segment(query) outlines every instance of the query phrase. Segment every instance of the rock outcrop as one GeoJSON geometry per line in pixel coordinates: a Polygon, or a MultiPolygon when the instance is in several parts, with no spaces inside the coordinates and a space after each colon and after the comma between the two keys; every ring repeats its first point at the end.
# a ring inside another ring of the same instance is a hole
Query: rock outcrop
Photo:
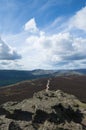
{"type": "Polygon", "coordinates": [[[86,104],[81,103],[75,96],[67,94],[62,91],[59,90],[55,91],[47,91],[47,92],[44,90],[37,93],[34,93],[33,98],[24,100],[21,102],[8,102],[0,106],[0,130],[86,130],[86,104]]]}

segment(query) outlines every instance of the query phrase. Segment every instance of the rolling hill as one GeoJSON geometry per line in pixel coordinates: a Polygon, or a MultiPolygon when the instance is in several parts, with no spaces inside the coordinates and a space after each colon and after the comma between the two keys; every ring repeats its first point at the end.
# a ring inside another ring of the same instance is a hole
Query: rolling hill
{"type": "Polygon", "coordinates": [[[43,78],[48,77],[52,77],[63,76],[78,75],[86,75],[86,69],[72,70],[45,70],[37,69],[39,70],[26,71],[12,70],[0,70],[0,86],[5,86],[17,83],[18,82],[28,80],[43,78]]]}

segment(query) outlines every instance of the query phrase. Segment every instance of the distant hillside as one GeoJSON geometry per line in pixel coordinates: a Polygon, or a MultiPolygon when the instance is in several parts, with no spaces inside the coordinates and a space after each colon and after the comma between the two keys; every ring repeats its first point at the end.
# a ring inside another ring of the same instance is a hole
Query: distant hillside
{"type": "Polygon", "coordinates": [[[0,86],[4,86],[12,84],[14,84],[21,81],[35,79],[45,77],[49,77],[49,74],[44,73],[42,74],[35,74],[35,71],[25,71],[11,70],[0,70],[0,86]]]}
{"type": "Polygon", "coordinates": [[[75,71],[86,75],[86,69],[76,69],[75,71]]]}
{"type": "Polygon", "coordinates": [[[46,70],[36,69],[38,70],[26,71],[11,70],[0,70],[0,86],[4,86],[17,83],[18,82],[26,80],[37,79],[47,77],[52,77],[63,76],[78,75],[86,75],[86,69],[71,70],[46,70]]]}

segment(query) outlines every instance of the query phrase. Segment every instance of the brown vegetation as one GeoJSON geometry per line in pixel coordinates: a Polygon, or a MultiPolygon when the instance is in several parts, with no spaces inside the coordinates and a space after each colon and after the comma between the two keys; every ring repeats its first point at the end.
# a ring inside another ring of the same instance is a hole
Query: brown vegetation
{"type": "MultiPolygon", "coordinates": [[[[24,99],[32,97],[34,92],[37,92],[41,90],[46,89],[46,85],[48,80],[48,78],[45,78],[41,79],[33,80],[29,81],[21,82],[17,84],[15,84],[11,86],[5,87],[0,88],[0,104],[1,104],[8,101],[20,101],[24,99]]],[[[86,102],[86,76],[67,76],[69,77],[65,76],[66,77],[62,76],[60,77],[55,77],[51,78],[50,84],[50,88],[48,89],[53,90],[57,90],[59,89],[70,94],[72,94],[79,98],[81,101],[86,102]]]]}

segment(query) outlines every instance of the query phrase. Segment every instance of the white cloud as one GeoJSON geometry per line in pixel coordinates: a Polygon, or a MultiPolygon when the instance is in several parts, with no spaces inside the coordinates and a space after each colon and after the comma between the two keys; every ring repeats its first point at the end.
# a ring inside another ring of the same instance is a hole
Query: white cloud
{"type": "Polygon", "coordinates": [[[37,32],[38,30],[36,23],[34,18],[31,19],[25,24],[24,29],[26,31],[33,32],[37,32]]]}
{"type": "Polygon", "coordinates": [[[80,29],[86,31],[86,7],[84,7],[80,10],[71,18],[69,23],[70,27],[71,28],[76,27],[74,28],[80,29]]]}
{"type": "MultiPolygon", "coordinates": [[[[24,69],[44,68],[45,69],[65,69],[84,68],[86,64],[86,36],[84,37],[79,37],[77,36],[79,35],[75,35],[75,32],[71,33],[71,29],[72,31],[75,27],[77,31],[77,34],[81,30],[85,32],[86,30],[86,21],[85,17],[86,7],[85,7],[79,11],[71,18],[66,21],[66,23],[62,23],[63,18],[59,19],[56,19],[52,25],[51,23],[50,29],[51,31],[46,33],[46,31],[40,30],[39,29],[36,24],[35,19],[33,18],[26,23],[24,27],[24,31],[16,36],[15,41],[15,43],[23,57],[19,62],[20,64],[24,65],[23,68],[24,69]],[[52,33],[52,30],[53,28],[58,30],[58,25],[60,31],[56,31],[52,33]]],[[[14,40],[12,38],[10,42],[14,40]]],[[[47,27],[48,29],[49,31],[49,27],[47,27]]],[[[43,30],[47,30],[46,28],[43,30]]],[[[3,48],[5,48],[4,46],[3,48]]]]}
{"type": "Polygon", "coordinates": [[[16,60],[8,60],[10,61],[6,60],[0,60],[0,69],[9,69],[7,70],[12,69],[10,70],[16,69],[14,70],[18,69],[21,70],[19,69],[23,69],[23,67],[20,63],[20,61],[16,60]]]}
{"type": "Polygon", "coordinates": [[[86,46],[86,39],[80,38],[75,37],[73,36],[69,33],[58,33],[60,34],[55,34],[48,36],[46,34],[38,36],[29,36],[26,41],[27,41],[27,46],[25,50],[26,55],[29,54],[28,59],[28,61],[31,61],[33,66],[34,64],[38,65],[40,67],[44,65],[50,66],[54,67],[59,64],[59,65],[63,63],[64,61],[66,64],[65,66],[69,64],[70,66],[69,62],[75,63],[75,61],[84,60],[86,59],[86,52],[85,54],[86,46]]]}
{"type": "MultiPolygon", "coordinates": [[[[77,36],[79,32],[80,34],[80,31],[83,31],[83,33],[86,33],[86,6],[82,8],[78,11],[72,16],[71,17],[69,16],[70,17],[66,16],[62,17],[57,17],[52,23],[52,24],[47,27],[46,30],[52,32],[50,33],[54,32],[52,33],[66,32],[71,32],[75,34],[77,31],[77,35],[76,33],[77,36]]],[[[82,36],[82,32],[81,33],[82,36]]]]}
{"type": "Polygon", "coordinates": [[[22,58],[21,57],[15,50],[3,41],[2,41],[0,37],[0,60],[14,60],[22,58]]]}

